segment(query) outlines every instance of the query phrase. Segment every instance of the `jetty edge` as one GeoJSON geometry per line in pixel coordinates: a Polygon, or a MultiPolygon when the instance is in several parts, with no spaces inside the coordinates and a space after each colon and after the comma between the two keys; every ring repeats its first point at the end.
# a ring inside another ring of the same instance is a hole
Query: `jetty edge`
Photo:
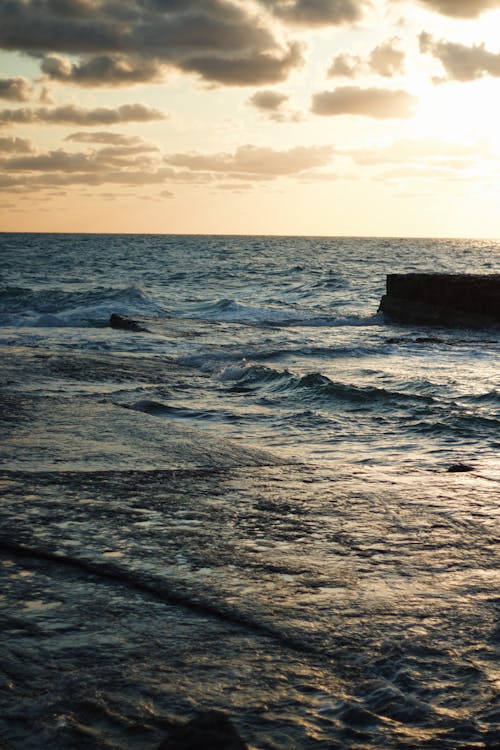
{"type": "Polygon", "coordinates": [[[414,273],[399,274],[395,273],[386,276],[386,292],[382,297],[379,308],[389,319],[399,323],[464,327],[480,327],[500,324],[500,274],[486,274],[414,273]]]}

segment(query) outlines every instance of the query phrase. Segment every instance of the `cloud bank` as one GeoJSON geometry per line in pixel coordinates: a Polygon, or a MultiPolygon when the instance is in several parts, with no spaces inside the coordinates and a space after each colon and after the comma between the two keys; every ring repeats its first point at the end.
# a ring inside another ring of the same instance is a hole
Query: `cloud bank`
{"type": "Polygon", "coordinates": [[[329,146],[297,147],[283,151],[249,145],[239,147],[234,153],[219,153],[208,155],[196,153],[185,153],[173,154],[165,157],[165,162],[172,166],[182,167],[195,171],[223,173],[241,176],[264,176],[270,178],[295,175],[312,168],[324,166],[330,159],[333,153],[333,148],[329,146]]]}
{"type": "Polygon", "coordinates": [[[260,6],[236,0],[119,0],[4,0],[0,30],[0,48],[24,52],[40,59],[42,72],[50,79],[85,86],[118,86],[161,79],[169,68],[195,74],[204,80],[217,84],[240,86],[274,83],[285,79],[291,70],[303,62],[300,44],[277,38],[263,12],[302,23],[335,22],[358,18],[362,0],[322,0],[283,2],[279,0],[261,0],[260,6]]]}
{"type": "Polygon", "coordinates": [[[70,144],[87,144],[83,150],[72,150],[65,147],[42,152],[35,151],[30,142],[23,139],[0,137],[0,189],[29,192],[60,187],[103,186],[165,186],[169,184],[189,184],[210,185],[225,189],[245,189],[261,182],[285,178],[297,178],[313,174],[315,169],[324,167],[330,160],[334,150],[329,146],[299,147],[282,150],[245,145],[232,152],[205,154],[192,152],[162,155],[157,147],[137,137],[133,138],[117,133],[93,132],[74,132],[64,139],[70,144]]]}
{"type": "Polygon", "coordinates": [[[136,103],[123,105],[115,109],[111,108],[99,107],[94,109],[69,105],[51,108],[44,107],[7,109],[0,110],[0,127],[14,124],[37,124],[76,125],[92,127],[102,125],[110,125],[127,122],[145,122],[166,119],[167,115],[160,110],[136,103]]]}

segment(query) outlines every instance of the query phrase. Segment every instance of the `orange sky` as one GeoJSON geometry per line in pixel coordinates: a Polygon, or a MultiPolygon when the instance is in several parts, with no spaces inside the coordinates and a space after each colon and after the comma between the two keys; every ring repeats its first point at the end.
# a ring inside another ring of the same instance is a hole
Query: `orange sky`
{"type": "Polygon", "coordinates": [[[500,0],[120,0],[0,0],[0,229],[4,231],[58,231],[500,237],[499,167],[500,163],[500,0]]]}

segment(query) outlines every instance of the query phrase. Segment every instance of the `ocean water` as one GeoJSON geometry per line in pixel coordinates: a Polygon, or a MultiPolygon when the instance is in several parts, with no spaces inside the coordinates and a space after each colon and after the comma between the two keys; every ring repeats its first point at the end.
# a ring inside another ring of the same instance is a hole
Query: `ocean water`
{"type": "Polygon", "coordinates": [[[500,543],[500,329],[448,329],[393,325],[377,312],[387,273],[418,271],[499,273],[500,242],[480,240],[4,234],[0,236],[0,362],[2,425],[0,488],[0,612],[0,741],[10,750],[85,748],[156,748],[171,725],[209,707],[227,712],[252,749],[499,748],[500,543]],[[134,318],[145,330],[137,333],[108,327],[112,312],[134,318]],[[448,472],[458,462],[469,465],[469,472],[448,472]]]}

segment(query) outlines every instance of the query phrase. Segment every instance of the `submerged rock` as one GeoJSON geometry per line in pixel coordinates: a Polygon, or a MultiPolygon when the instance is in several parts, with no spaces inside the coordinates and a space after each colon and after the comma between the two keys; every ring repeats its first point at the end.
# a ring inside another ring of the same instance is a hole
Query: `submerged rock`
{"type": "Polygon", "coordinates": [[[398,322],[414,324],[456,326],[476,326],[500,324],[500,274],[480,275],[436,273],[410,273],[408,274],[388,274],[386,281],[386,294],[382,297],[379,309],[392,319],[398,322]]]}
{"type": "Polygon", "coordinates": [[[170,737],[164,740],[157,750],[248,750],[247,746],[240,737],[230,720],[225,714],[215,711],[203,712],[186,724],[175,728],[171,732],[170,737]]]}
{"type": "Polygon", "coordinates": [[[110,315],[109,326],[113,328],[137,332],[147,332],[149,331],[134,320],[126,317],[119,314],[114,313],[110,315]]]}
{"type": "Polygon", "coordinates": [[[452,473],[469,472],[474,470],[474,467],[470,465],[462,463],[452,464],[449,468],[448,466],[447,472],[452,473]]]}

